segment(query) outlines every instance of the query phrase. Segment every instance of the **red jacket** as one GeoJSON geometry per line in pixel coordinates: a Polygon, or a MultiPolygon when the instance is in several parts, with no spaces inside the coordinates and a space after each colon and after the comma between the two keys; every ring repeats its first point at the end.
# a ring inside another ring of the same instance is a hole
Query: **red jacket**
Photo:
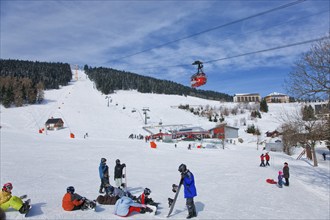
{"type": "Polygon", "coordinates": [[[82,204],[83,202],[83,200],[79,200],[82,198],[77,194],[74,194],[66,193],[63,198],[62,201],[62,205],[63,209],[67,211],[72,211],[76,205],[77,206],[78,206],[82,204]]]}
{"type": "Polygon", "coordinates": [[[270,157],[267,153],[265,156],[266,161],[269,161],[270,159],[270,157]]]}
{"type": "Polygon", "coordinates": [[[262,156],[261,154],[260,158],[263,162],[265,156],[263,154],[262,156]]]}

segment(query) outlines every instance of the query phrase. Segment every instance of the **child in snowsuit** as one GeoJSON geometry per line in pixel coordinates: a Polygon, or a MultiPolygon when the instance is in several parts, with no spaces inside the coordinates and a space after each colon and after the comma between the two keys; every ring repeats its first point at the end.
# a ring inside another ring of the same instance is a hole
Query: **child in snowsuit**
{"type": "Polygon", "coordinates": [[[185,164],[181,164],[178,169],[178,170],[181,174],[181,180],[183,184],[184,188],[184,198],[186,198],[186,205],[188,210],[188,214],[187,219],[192,218],[197,216],[196,208],[195,207],[193,198],[198,195],[197,194],[197,193],[195,185],[194,176],[187,168],[185,164]]]}
{"type": "Polygon", "coordinates": [[[278,174],[278,184],[279,188],[282,188],[283,184],[283,175],[282,171],[279,171],[278,174]]]}
{"type": "Polygon", "coordinates": [[[264,161],[265,157],[264,154],[261,154],[260,158],[261,160],[260,167],[265,167],[264,161]]]}
{"type": "Polygon", "coordinates": [[[101,181],[99,193],[104,193],[103,188],[105,188],[106,185],[110,184],[109,179],[109,174],[108,167],[106,163],[106,159],[105,158],[101,158],[101,161],[99,167],[99,174],[101,181]]]}
{"type": "Polygon", "coordinates": [[[23,202],[21,198],[16,196],[12,196],[12,192],[13,187],[11,183],[5,183],[0,194],[0,208],[4,211],[6,211],[11,207],[18,211],[22,214],[24,214],[29,210],[30,206],[28,202],[23,202]]]}
{"type": "Polygon", "coordinates": [[[114,169],[114,180],[117,187],[122,187],[123,170],[124,167],[126,167],[125,163],[121,164],[120,165],[120,161],[118,158],[116,161],[116,165],[114,169]]]}
{"type": "Polygon", "coordinates": [[[270,158],[269,154],[267,152],[265,155],[266,162],[266,166],[270,166],[269,162],[270,158]]]}
{"type": "Polygon", "coordinates": [[[130,215],[133,212],[143,213],[150,212],[150,213],[154,211],[147,206],[134,202],[131,198],[124,196],[117,200],[117,201],[115,205],[114,214],[122,217],[126,217],[130,215]]]}
{"type": "MultiPolygon", "coordinates": [[[[86,198],[79,195],[80,194],[75,193],[74,194],[75,190],[73,186],[69,186],[68,188],[67,186],[67,192],[64,196],[62,200],[62,207],[65,211],[84,210],[88,208],[88,203],[86,198]]],[[[95,208],[95,204],[89,204],[91,208],[95,208]]]]}

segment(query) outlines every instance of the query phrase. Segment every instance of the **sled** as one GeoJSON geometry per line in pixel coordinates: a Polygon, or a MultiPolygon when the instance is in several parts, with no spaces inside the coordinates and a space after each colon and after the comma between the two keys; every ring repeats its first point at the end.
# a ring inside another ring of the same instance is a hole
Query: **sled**
{"type": "Polygon", "coordinates": [[[266,182],[270,184],[277,184],[277,182],[273,179],[266,179],[266,182]]]}

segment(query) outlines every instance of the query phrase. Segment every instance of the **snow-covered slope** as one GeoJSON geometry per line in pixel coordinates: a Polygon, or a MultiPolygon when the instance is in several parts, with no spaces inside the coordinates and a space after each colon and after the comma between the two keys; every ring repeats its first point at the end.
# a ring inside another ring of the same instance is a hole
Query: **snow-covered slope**
{"type": "MultiPolygon", "coordinates": [[[[119,91],[111,96],[108,108],[108,99],[94,88],[92,84],[81,71],[79,80],[58,90],[46,91],[44,104],[5,109],[1,105],[1,184],[12,182],[14,186],[13,195],[28,194],[33,204],[30,219],[121,219],[113,214],[113,206],[98,205],[96,212],[88,211],[66,212],[62,210],[61,201],[67,186],[74,185],[77,192],[91,199],[95,199],[98,195],[99,184],[98,167],[101,156],[107,158],[110,169],[110,183],[113,183],[113,170],[116,158],[127,164],[128,189],[137,197],[146,186],[152,190],[151,196],[155,201],[160,202],[159,214],[155,216],[136,214],[128,218],[139,219],[166,218],[168,210],[167,198],[174,196],[170,186],[179,181],[180,176],[177,170],[180,163],[185,163],[195,176],[198,195],[195,199],[198,215],[197,219],[330,219],[329,206],[329,161],[322,161],[319,154],[319,167],[312,167],[307,160],[296,160],[296,156],[290,157],[281,153],[271,152],[271,166],[266,168],[259,167],[259,156],[263,152],[260,146],[257,151],[256,138],[243,132],[246,126],[241,126],[236,122],[243,118],[248,118],[247,113],[226,117],[226,122],[230,125],[240,127],[239,134],[244,141],[240,144],[226,144],[226,149],[197,149],[187,150],[188,142],[178,142],[176,149],[173,143],[157,142],[157,148],[153,149],[143,140],[127,138],[131,134],[148,134],[143,128],[144,122],[143,108],[149,108],[147,126],[158,125],[160,121],[164,125],[183,124],[202,127],[206,129],[212,128],[215,123],[177,108],[180,104],[234,107],[235,103],[223,103],[196,98],[172,95],[142,94],[132,91],[119,91]],[[280,189],[265,182],[267,178],[276,178],[285,161],[289,163],[291,178],[291,186],[280,189]],[[64,118],[65,129],[41,134],[37,132],[51,116],[64,118]],[[70,133],[75,135],[74,139],[70,138],[70,133]],[[83,138],[87,132],[89,137],[83,138]]],[[[263,132],[274,130],[281,124],[277,116],[300,107],[295,104],[271,104],[269,113],[262,113],[262,119],[255,120],[247,120],[247,124],[255,124],[263,132]]],[[[172,219],[181,219],[186,217],[187,213],[182,191],[172,215],[172,219]]],[[[12,210],[7,212],[7,219],[24,219],[18,212],[12,210]]]]}

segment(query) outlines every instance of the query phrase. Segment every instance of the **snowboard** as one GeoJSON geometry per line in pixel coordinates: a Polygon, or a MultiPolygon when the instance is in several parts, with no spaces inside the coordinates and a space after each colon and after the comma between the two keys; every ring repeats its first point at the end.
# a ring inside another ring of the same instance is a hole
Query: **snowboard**
{"type": "Polygon", "coordinates": [[[127,178],[126,167],[125,165],[123,174],[124,184],[123,182],[125,190],[127,190],[127,178]]]}
{"type": "MultiPolygon", "coordinates": [[[[28,204],[29,208],[28,209],[24,214],[25,217],[28,217],[29,213],[32,208],[32,207],[31,203],[30,205],[31,201],[30,199],[27,200],[23,203],[28,204]]],[[[28,197],[26,196],[28,195],[24,195],[20,197],[25,198],[28,197]]]]}
{"type": "Polygon", "coordinates": [[[148,205],[146,206],[153,210],[152,214],[151,212],[150,214],[152,215],[156,215],[157,213],[157,207],[152,205],[148,205]]]}
{"type": "Polygon", "coordinates": [[[86,210],[89,209],[95,211],[96,207],[96,200],[91,200],[85,199],[84,205],[84,209],[83,207],[82,210],[86,210]]]}
{"type": "Polygon", "coordinates": [[[168,217],[170,216],[173,210],[178,196],[182,185],[183,183],[183,179],[181,179],[179,184],[178,186],[174,184],[172,186],[172,191],[175,192],[175,195],[173,199],[170,199],[169,197],[169,202],[170,208],[169,212],[167,216],[168,217]]]}

